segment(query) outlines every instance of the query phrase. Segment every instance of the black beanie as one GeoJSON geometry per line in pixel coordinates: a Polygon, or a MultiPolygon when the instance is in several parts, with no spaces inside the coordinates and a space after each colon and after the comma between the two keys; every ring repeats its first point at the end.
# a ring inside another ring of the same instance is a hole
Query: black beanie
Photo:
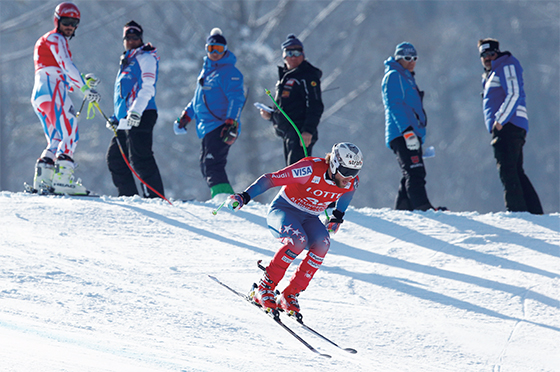
{"type": "Polygon", "coordinates": [[[483,40],[478,44],[480,44],[479,49],[479,53],[482,55],[484,52],[491,51],[498,53],[500,52],[499,47],[499,43],[497,40],[491,39],[485,39],[487,40],[483,40]]]}
{"type": "Polygon", "coordinates": [[[125,24],[123,31],[123,39],[128,35],[132,34],[138,36],[141,40],[143,37],[143,30],[141,26],[136,22],[132,20],[125,24]]]}
{"type": "Polygon", "coordinates": [[[227,45],[227,42],[225,38],[222,34],[222,30],[219,28],[213,28],[210,33],[210,34],[207,39],[207,44],[211,44],[214,43],[218,44],[227,45]]]}

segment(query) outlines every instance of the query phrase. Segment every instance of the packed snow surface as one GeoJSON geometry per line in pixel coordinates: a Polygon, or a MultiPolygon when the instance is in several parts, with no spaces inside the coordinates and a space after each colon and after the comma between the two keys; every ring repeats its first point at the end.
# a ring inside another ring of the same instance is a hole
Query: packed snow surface
{"type": "MultiPolygon", "coordinates": [[[[267,205],[252,202],[237,213],[222,208],[216,216],[211,213],[218,203],[148,200],[139,198],[42,196],[0,191],[0,370],[5,371],[342,371],[490,371],[495,372],[560,371],[560,214],[536,216],[525,213],[402,212],[386,209],[352,208],[345,214],[345,223],[332,239],[330,252],[307,290],[299,297],[305,322],[341,346],[355,348],[358,354],[349,354],[312,335],[288,318],[284,322],[322,353],[333,355],[330,359],[312,353],[265,314],[208,278],[208,274],[245,293],[262,275],[255,262],[268,262],[280,245],[268,231],[266,221],[267,205]]],[[[287,279],[299,263],[299,257],[287,272],[287,279]]]]}

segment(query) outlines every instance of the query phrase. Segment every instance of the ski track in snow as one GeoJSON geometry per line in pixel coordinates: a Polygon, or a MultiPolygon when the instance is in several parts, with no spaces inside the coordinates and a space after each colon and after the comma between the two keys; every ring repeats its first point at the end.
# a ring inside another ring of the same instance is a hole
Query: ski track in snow
{"type": "MultiPolygon", "coordinates": [[[[137,198],[72,198],[0,192],[0,263],[0,370],[5,371],[255,371],[267,370],[330,371],[560,371],[560,213],[536,217],[527,213],[425,212],[403,212],[386,209],[350,208],[340,232],[332,238],[330,251],[308,289],[299,297],[306,323],[342,347],[353,347],[359,352],[353,356],[316,337],[286,318],[285,323],[320,352],[334,356],[328,360],[312,353],[260,311],[212,281],[207,275],[212,275],[238,291],[245,292],[262,276],[255,261],[268,263],[280,245],[266,229],[267,205],[252,202],[236,214],[223,209],[215,216],[210,213],[218,204],[210,202],[167,202],[137,198]]],[[[302,258],[301,254],[285,275],[288,279],[302,258]]]]}

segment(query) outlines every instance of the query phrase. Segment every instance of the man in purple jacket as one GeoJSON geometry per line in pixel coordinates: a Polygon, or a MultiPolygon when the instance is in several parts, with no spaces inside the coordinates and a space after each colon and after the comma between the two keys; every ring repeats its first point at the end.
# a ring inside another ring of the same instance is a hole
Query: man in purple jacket
{"type": "Polygon", "coordinates": [[[485,70],[482,76],[483,94],[483,110],[487,129],[492,135],[492,143],[501,181],[504,187],[504,194],[506,209],[513,212],[520,212],[525,211],[535,214],[543,214],[543,210],[537,193],[523,170],[523,148],[528,130],[528,119],[522,75],[523,70],[518,60],[507,51],[501,52],[499,48],[499,43],[496,39],[486,38],[478,41],[478,47],[482,64],[485,70]]]}

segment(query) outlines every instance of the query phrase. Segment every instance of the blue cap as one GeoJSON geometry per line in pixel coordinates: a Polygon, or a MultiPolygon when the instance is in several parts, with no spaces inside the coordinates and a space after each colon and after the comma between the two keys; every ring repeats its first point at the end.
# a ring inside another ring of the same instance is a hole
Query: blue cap
{"type": "Polygon", "coordinates": [[[283,42],[281,46],[283,50],[291,47],[295,47],[300,48],[303,50],[303,45],[299,39],[293,34],[289,34],[287,37],[286,41],[283,42]]]}
{"type": "Polygon", "coordinates": [[[411,43],[407,42],[403,42],[399,44],[398,44],[395,50],[394,56],[397,59],[401,58],[405,56],[417,56],[417,52],[413,45],[411,43]]]}

